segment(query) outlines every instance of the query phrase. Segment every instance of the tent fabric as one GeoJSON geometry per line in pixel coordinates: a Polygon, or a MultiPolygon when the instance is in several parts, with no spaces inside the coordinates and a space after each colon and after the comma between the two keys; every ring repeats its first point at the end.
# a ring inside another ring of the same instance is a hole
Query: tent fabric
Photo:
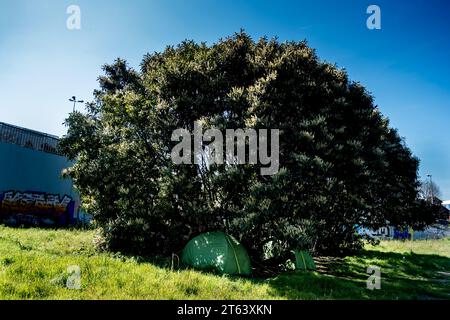
{"type": "Polygon", "coordinates": [[[188,242],[182,252],[181,261],[183,265],[203,270],[210,270],[218,272],[222,274],[239,275],[251,275],[251,268],[250,259],[246,250],[235,238],[222,232],[207,232],[197,236],[188,242]]]}
{"type": "Polygon", "coordinates": [[[295,260],[296,270],[308,271],[309,270],[316,270],[316,266],[313,259],[312,258],[308,251],[300,250],[294,250],[295,260]]]}

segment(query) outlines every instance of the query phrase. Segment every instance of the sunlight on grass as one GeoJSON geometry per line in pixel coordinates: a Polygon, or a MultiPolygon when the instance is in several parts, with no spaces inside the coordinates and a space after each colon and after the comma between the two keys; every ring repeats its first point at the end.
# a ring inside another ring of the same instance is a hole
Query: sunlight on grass
{"type": "Polygon", "coordinates": [[[382,242],[380,246],[369,246],[360,254],[340,260],[329,258],[325,271],[308,273],[286,273],[270,279],[250,279],[221,276],[189,270],[171,271],[168,267],[141,261],[135,257],[127,257],[116,254],[96,252],[93,246],[94,231],[25,229],[15,229],[0,226],[0,299],[391,299],[448,298],[450,287],[444,271],[450,271],[450,239],[442,240],[407,242],[396,241],[382,242]],[[371,291],[366,289],[366,269],[370,264],[382,267],[382,289],[371,291]],[[81,270],[81,290],[67,289],[66,284],[68,276],[67,267],[71,265],[78,265],[81,270]]]}

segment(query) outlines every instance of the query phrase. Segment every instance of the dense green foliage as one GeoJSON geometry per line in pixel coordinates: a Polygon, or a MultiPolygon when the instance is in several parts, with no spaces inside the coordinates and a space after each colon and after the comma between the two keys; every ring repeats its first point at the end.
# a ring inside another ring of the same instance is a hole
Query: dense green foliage
{"type": "Polygon", "coordinates": [[[105,75],[99,78],[100,88],[85,114],[74,111],[67,120],[68,132],[61,142],[60,148],[69,158],[78,160],[68,171],[82,195],[88,211],[94,214],[96,223],[103,229],[105,245],[114,250],[151,254],[179,252],[191,237],[205,231],[223,230],[231,234],[244,244],[255,262],[261,261],[268,247],[275,257],[286,256],[294,247],[336,253],[360,247],[361,239],[355,235],[355,225],[375,228],[385,225],[388,220],[392,225],[420,227],[432,221],[431,209],[425,203],[417,201],[417,175],[418,163],[395,130],[389,127],[388,120],[382,116],[363,86],[349,80],[345,71],[318,59],[314,51],[304,42],[280,42],[263,38],[256,42],[242,32],[210,46],[187,41],[158,53],[144,56],[139,73],[119,59],[104,67],[105,75]],[[280,171],[272,176],[261,176],[259,165],[174,165],[170,157],[172,146],[171,135],[174,129],[185,128],[192,132],[195,120],[201,120],[205,128],[259,128],[280,129],[280,171]]]}

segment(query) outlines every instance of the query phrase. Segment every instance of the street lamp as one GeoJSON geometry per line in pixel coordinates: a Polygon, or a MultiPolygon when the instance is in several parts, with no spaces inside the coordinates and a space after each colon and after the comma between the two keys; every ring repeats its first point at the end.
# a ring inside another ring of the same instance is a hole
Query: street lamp
{"type": "Polygon", "coordinates": [[[69,101],[73,102],[73,112],[75,112],[75,109],[76,103],[84,103],[84,101],[83,100],[79,100],[77,101],[75,96],[72,96],[71,100],[70,98],[69,101]]]}
{"type": "Polygon", "coordinates": [[[427,174],[427,176],[429,179],[430,180],[429,185],[429,190],[431,197],[431,203],[432,205],[434,200],[433,197],[434,199],[433,192],[432,177],[432,175],[431,174],[427,174]]]}

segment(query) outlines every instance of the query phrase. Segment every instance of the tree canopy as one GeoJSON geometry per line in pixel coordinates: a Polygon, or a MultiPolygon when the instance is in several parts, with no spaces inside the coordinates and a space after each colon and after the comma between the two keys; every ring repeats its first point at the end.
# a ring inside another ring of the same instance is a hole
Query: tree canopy
{"type": "Polygon", "coordinates": [[[69,131],[60,144],[61,151],[76,163],[67,170],[81,194],[86,207],[102,230],[106,245],[111,249],[146,254],[179,252],[189,239],[204,231],[226,231],[241,241],[254,259],[262,260],[269,246],[274,256],[283,256],[293,249],[310,249],[335,253],[359,247],[362,239],[355,234],[355,226],[376,228],[386,225],[422,227],[432,221],[432,213],[428,205],[418,200],[418,161],[373,102],[373,98],[360,83],[350,81],[344,69],[320,60],[306,42],[285,42],[264,38],[254,41],[244,31],[210,45],[188,41],[145,56],[138,72],[121,59],[103,67],[105,74],[99,78],[100,88],[95,91],[95,100],[88,104],[86,113],[72,112],[66,122],[69,131]],[[280,170],[276,175],[266,176],[260,174],[260,165],[176,165],[171,161],[170,154],[175,142],[171,141],[171,133],[178,128],[185,128],[192,132],[195,121],[202,121],[204,128],[271,128],[280,130],[280,170]]]}

